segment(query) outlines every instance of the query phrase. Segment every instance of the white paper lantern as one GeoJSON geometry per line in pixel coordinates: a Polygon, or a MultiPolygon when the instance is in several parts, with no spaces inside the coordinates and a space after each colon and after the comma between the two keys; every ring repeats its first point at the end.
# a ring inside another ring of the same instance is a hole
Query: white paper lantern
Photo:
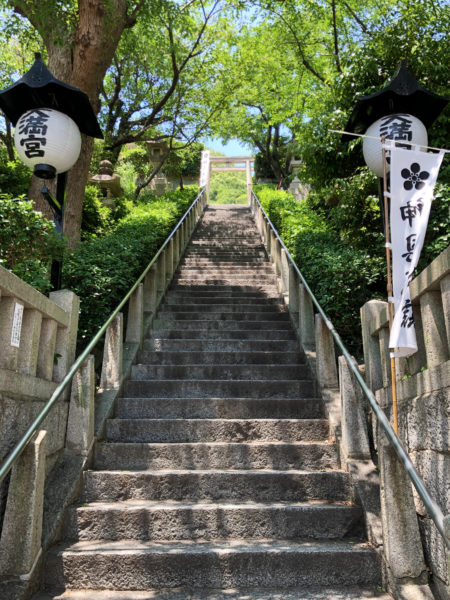
{"type": "MultiPolygon", "coordinates": [[[[364,138],[363,143],[363,152],[365,161],[368,167],[379,177],[383,177],[383,167],[381,137],[386,137],[386,139],[398,140],[398,146],[403,142],[407,142],[425,147],[428,143],[427,131],[423,123],[417,118],[411,115],[401,113],[388,115],[377,120],[369,127],[365,133],[368,137],[364,138]],[[371,139],[374,137],[378,139],[371,139]]],[[[387,161],[387,169],[389,172],[389,161],[387,161]]],[[[405,145],[404,148],[412,148],[405,145]]]]}
{"type": "Polygon", "coordinates": [[[81,137],[79,129],[75,122],[65,114],[55,110],[46,108],[40,108],[28,111],[21,116],[16,125],[14,137],[16,148],[20,158],[26,165],[32,168],[37,164],[45,164],[54,167],[57,173],[62,173],[69,170],[76,162],[80,153],[81,145],[81,137]]]}

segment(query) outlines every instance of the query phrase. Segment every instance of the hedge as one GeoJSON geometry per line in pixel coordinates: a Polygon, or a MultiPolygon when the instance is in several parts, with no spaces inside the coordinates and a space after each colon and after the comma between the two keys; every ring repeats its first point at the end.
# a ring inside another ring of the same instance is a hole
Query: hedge
{"type": "Polygon", "coordinates": [[[335,326],[349,350],[359,358],[361,354],[361,337],[359,309],[369,299],[380,294],[383,288],[384,274],[382,256],[372,256],[369,251],[353,247],[348,243],[340,239],[339,234],[330,228],[325,220],[315,212],[304,202],[298,202],[288,193],[267,188],[258,188],[257,193],[261,203],[319,302],[335,326]]]}
{"type": "Polygon", "coordinates": [[[178,221],[196,197],[198,189],[194,186],[172,192],[146,204],[141,204],[120,222],[112,232],[104,236],[87,240],[65,257],[63,268],[63,286],[75,292],[80,298],[79,344],[83,345],[90,340],[121,300],[145,268],[178,221]]]}

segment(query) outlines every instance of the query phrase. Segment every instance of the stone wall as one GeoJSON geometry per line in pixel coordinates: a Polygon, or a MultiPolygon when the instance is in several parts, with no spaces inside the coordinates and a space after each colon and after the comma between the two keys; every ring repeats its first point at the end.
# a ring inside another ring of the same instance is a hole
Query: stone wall
{"type": "MultiPolygon", "coordinates": [[[[450,338],[450,246],[428,266],[410,285],[419,351],[408,359],[397,359],[397,383],[399,436],[431,495],[446,516],[450,514],[450,362],[449,358],[450,338]]],[[[392,410],[390,372],[390,358],[388,344],[388,308],[386,302],[370,301],[361,310],[363,331],[364,349],[367,382],[375,394],[379,404],[390,418],[392,410]]],[[[432,573],[437,595],[446,600],[450,597],[450,587],[447,557],[443,539],[430,518],[418,495],[414,489],[414,502],[419,521],[426,561],[432,573]]]]}

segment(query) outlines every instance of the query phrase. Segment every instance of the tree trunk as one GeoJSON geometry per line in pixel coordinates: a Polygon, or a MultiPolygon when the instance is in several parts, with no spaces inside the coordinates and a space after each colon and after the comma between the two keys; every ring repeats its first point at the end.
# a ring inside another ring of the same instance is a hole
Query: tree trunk
{"type": "MultiPolygon", "coordinates": [[[[64,32],[64,21],[58,15],[58,1],[54,0],[53,23],[50,18],[43,20],[39,17],[35,3],[16,2],[15,6],[38,30],[46,44],[49,58],[49,69],[55,77],[84,91],[88,95],[95,113],[100,109],[99,96],[104,75],[111,62],[122,33],[130,24],[127,14],[127,0],[78,0],[77,20],[73,30],[64,32]]],[[[83,135],[80,157],[69,173],[66,195],[66,202],[63,232],[72,247],[78,243],[80,235],[83,197],[89,171],[89,166],[93,148],[93,139],[83,135]]],[[[33,181],[30,187],[30,196],[38,209],[46,213],[40,193],[41,183],[33,181]]]]}

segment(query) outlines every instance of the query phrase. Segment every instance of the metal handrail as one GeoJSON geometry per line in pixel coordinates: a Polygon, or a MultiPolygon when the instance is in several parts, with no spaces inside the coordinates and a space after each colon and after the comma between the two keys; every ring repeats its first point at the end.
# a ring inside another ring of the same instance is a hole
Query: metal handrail
{"type": "Polygon", "coordinates": [[[0,484],[24,450],[55,403],[59,398],[81,365],[103,335],[110,324],[125,304],[141,282],[160,255],[169,243],[186,218],[205,193],[203,188],[152,259],[146,268],[110,316],[77,359],[75,361],[64,378],[56,388],[44,407],[0,468],[0,484]]]}
{"type": "Polygon", "coordinates": [[[348,365],[358,382],[363,392],[369,401],[370,405],[393,447],[430,515],[443,538],[446,546],[450,549],[450,541],[445,532],[444,517],[442,510],[430,495],[423,481],[398,437],[391,426],[387,417],[378,404],[372,391],[367,385],[352,358],[330,320],[322,308],[279,235],[253,190],[252,195],[259,206],[264,216],[283,249],[309,295],[332,335],[336,343],[346,360],[348,365]]]}

